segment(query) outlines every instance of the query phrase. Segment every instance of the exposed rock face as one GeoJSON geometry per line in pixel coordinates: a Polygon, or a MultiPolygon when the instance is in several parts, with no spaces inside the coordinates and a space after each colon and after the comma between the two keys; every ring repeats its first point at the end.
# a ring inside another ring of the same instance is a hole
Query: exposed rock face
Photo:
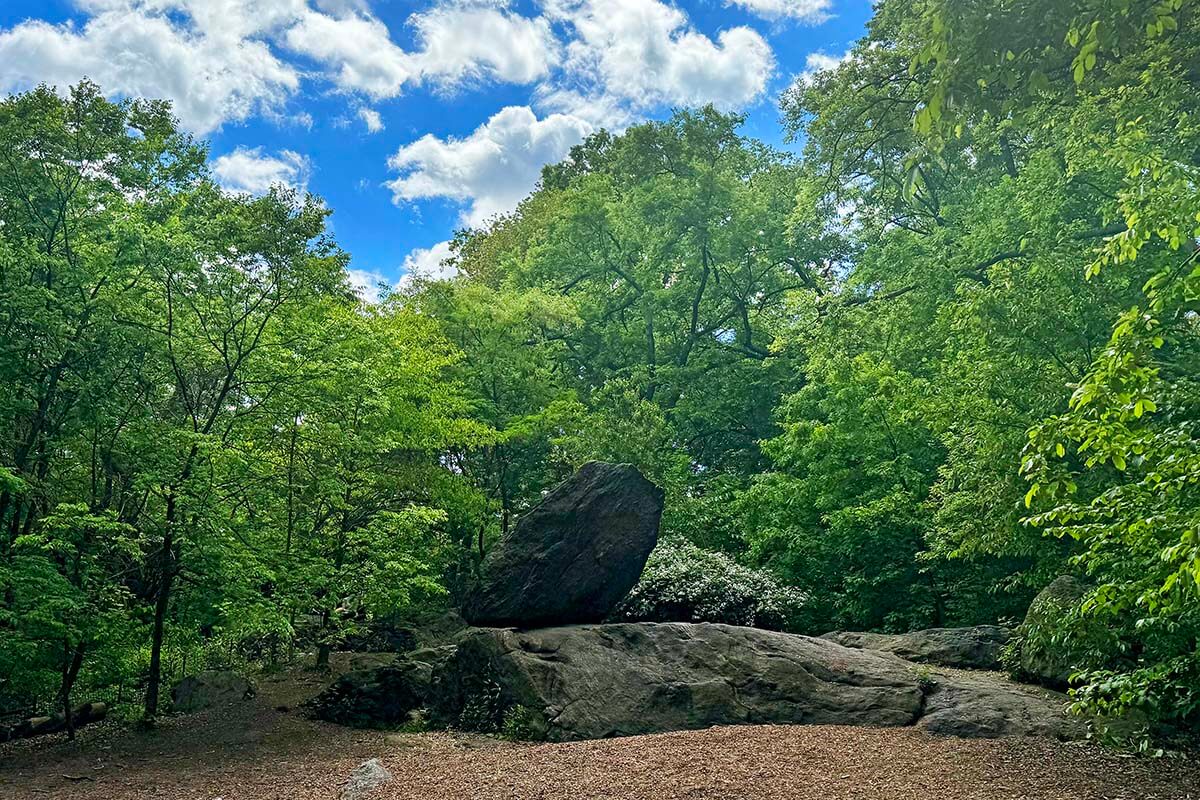
{"type": "Polygon", "coordinates": [[[957,673],[953,675],[934,672],[934,683],[926,699],[925,710],[917,725],[934,734],[974,738],[995,738],[1017,736],[1047,736],[1066,740],[1080,738],[1085,734],[1085,726],[1076,718],[1068,717],[1063,711],[1069,699],[1064,695],[1045,689],[1020,685],[992,676],[957,673]]]}
{"type": "Polygon", "coordinates": [[[411,712],[426,705],[430,695],[434,671],[441,668],[454,652],[453,646],[419,650],[396,658],[393,663],[352,671],[341,676],[309,703],[313,716],[327,721],[359,727],[396,726],[408,721],[411,712]]]}
{"type": "Polygon", "coordinates": [[[332,708],[353,710],[353,714],[323,718],[360,725],[399,724],[416,708],[430,708],[436,723],[493,731],[512,716],[519,717],[524,735],[556,741],[587,739],[702,728],[715,725],[780,723],[892,726],[917,725],[937,734],[976,737],[1046,735],[1069,739],[1081,733],[1078,725],[1062,713],[1066,697],[1047,690],[1014,684],[998,676],[921,668],[887,653],[844,647],[830,640],[718,624],[660,623],[624,623],[549,628],[523,632],[510,629],[476,629],[466,632],[455,646],[437,651],[446,661],[428,665],[430,672],[383,667],[364,677],[346,676],[334,686],[351,687],[353,692],[329,690],[318,699],[333,698],[332,708]]]}
{"type": "Polygon", "coordinates": [[[887,652],[910,661],[966,669],[997,670],[1001,668],[1000,657],[1001,651],[1011,636],[1011,630],[1000,626],[983,625],[974,627],[929,629],[894,635],[856,632],[834,632],[825,634],[821,637],[848,647],[887,652]]]}
{"type": "Polygon", "coordinates": [[[173,710],[185,713],[193,712],[216,706],[245,700],[254,696],[255,688],[245,677],[235,672],[226,670],[214,670],[201,672],[184,678],[173,687],[171,693],[173,710]]]}
{"type": "Polygon", "coordinates": [[[415,631],[410,628],[377,621],[369,625],[366,630],[346,638],[339,649],[361,653],[403,653],[417,648],[418,644],[415,631]]]}
{"type": "Polygon", "coordinates": [[[869,651],[849,649],[820,639],[717,624],[631,623],[542,629],[523,633],[509,630],[479,630],[467,634],[435,686],[435,715],[452,723],[482,685],[499,685],[505,704],[525,706],[542,720],[540,733],[550,740],[575,740],[699,728],[732,723],[816,723],[893,726],[913,724],[920,714],[924,695],[909,667],[902,661],[869,651]]]}
{"type": "Polygon", "coordinates": [[[1066,686],[1075,665],[1072,651],[1059,646],[1047,647],[1039,634],[1051,627],[1067,613],[1078,606],[1087,592],[1087,587],[1078,579],[1068,574],[1057,578],[1038,594],[1030,605],[1023,623],[1017,630],[1020,672],[1026,677],[1051,686],[1066,686]]]}
{"type": "Polygon", "coordinates": [[[638,581],[647,558],[656,544],[664,493],[631,466],[591,462],[523,516],[510,534],[494,546],[483,562],[481,581],[463,607],[463,617],[473,625],[534,627],[602,621],[638,581]]]}

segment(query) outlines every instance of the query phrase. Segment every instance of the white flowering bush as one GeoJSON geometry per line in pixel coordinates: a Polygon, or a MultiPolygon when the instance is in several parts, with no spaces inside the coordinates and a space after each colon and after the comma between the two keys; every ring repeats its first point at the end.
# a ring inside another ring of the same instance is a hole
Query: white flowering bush
{"type": "Polygon", "coordinates": [[[662,541],[650,556],[639,582],[613,613],[614,618],[625,621],[682,622],[712,622],[777,630],[798,630],[803,628],[804,596],[796,590],[782,585],[771,575],[743,566],[725,554],[702,549],[686,541],[670,539],[662,541]]]}

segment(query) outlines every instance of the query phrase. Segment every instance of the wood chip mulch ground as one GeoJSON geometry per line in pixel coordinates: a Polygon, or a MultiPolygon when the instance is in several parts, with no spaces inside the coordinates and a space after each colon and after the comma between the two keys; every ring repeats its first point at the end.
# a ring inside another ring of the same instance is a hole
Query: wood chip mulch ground
{"type": "Polygon", "coordinates": [[[472,800],[476,798],[664,799],[730,798],[740,800],[1143,800],[1200,800],[1200,765],[1183,758],[1154,759],[1125,757],[1089,744],[1067,744],[1043,740],[966,740],[931,737],[917,730],[810,726],[733,727],[571,744],[516,744],[478,736],[357,731],[308,720],[300,710],[277,710],[283,695],[315,690],[316,678],[309,687],[264,685],[258,698],[237,708],[168,719],[153,733],[139,733],[111,722],[85,729],[73,744],[57,736],[0,746],[0,799],[15,800],[62,798],[73,800],[312,800],[334,800],[351,771],[368,758],[379,758],[396,779],[371,793],[370,800],[472,800]]]}

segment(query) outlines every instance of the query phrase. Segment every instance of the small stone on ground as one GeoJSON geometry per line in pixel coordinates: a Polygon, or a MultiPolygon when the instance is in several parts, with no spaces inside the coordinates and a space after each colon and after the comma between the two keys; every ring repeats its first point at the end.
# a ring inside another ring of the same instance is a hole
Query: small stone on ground
{"type": "Polygon", "coordinates": [[[393,776],[383,765],[378,758],[373,758],[358,766],[352,773],[341,793],[341,800],[362,800],[367,797],[377,788],[394,780],[393,776]]]}

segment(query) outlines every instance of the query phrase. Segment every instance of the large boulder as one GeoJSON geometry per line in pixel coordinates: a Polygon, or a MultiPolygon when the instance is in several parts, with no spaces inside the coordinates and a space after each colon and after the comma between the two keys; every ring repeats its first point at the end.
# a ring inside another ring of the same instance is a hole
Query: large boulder
{"type": "Polygon", "coordinates": [[[638,581],[647,558],[656,544],[664,493],[631,466],[591,461],[522,517],[513,530],[490,550],[481,567],[481,579],[464,604],[463,617],[473,625],[531,627],[602,621],[638,581]]]}
{"type": "Polygon", "coordinates": [[[884,634],[857,632],[834,632],[825,634],[821,637],[848,647],[887,652],[909,661],[966,669],[997,670],[1001,668],[1000,655],[1012,632],[1002,626],[982,625],[973,627],[928,629],[901,634],[884,634]]]}
{"type": "Polygon", "coordinates": [[[657,623],[626,623],[604,625],[560,627],[521,632],[510,630],[475,630],[461,638],[457,652],[435,683],[434,717],[453,726],[465,712],[477,718],[481,704],[495,712],[520,707],[531,713],[533,733],[557,742],[689,729],[736,723],[798,723],[897,726],[914,724],[921,712],[924,693],[909,664],[871,651],[849,649],[821,639],[718,624],[657,623]]]}
{"type": "MultiPolygon", "coordinates": [[[[1078,645],[1057,639],[1053,635],[1060,627],[1064,617],[1079,606],[1088,591],[1087,586],[1074,576],[1064,575],[1057,578],[1038,594],[1032,602],[1022,623],[1016,632],[1014,671],[1020,676],[1049,686],[1065,687],[1079,660],[1078,645]]],[[[1079,640],[1085,639],[1092,635],[1103,638],[1103,630],[1090,631],[1085,629],[1077,632],[1079,640]]]]}
{"type": "Polygon", "coordinates": [[[252,698],[255,694],[255,687],[245,676],[230,670],[208,670],[182,679],[171,689],[172,707],[175,712],[189,713],[217,706],[239,702],[252,698]]]}

